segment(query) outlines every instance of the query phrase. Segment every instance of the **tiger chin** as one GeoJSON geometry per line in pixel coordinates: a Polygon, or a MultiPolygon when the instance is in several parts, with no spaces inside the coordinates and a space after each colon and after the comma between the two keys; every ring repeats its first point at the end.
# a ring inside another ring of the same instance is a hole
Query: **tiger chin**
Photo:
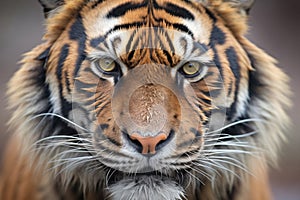
{"type": "Polygon", "coordinates": [[[289,121],[286,111],[290,106],[288,78],[274,59],[245,38],[248,15],[254,1],[248,0],[200,0],[196,1],[178,0],[39,0],[44,10],[46,26],[43,42],[24,56],[21,67],[11,79],[8,85],[8,104],[12,114],[9,123],[9,132],[13,133],[6,149],[0,174],[0,199],[6,200],[39,199],[51,199],[173,200],[203,200],[232,199],[266,200],[271,198],[268,181],[268,167],[276,162],[278,150],[289,127],[289,121]]]}

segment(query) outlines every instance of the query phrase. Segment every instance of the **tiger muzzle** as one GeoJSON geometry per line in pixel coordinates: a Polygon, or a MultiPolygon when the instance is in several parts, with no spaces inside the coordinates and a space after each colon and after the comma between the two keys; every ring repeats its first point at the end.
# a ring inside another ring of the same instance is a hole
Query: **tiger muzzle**
{"type": "Polygon", "coordinates": [[[170,142],[173,138],[174,132],[178,127],[180,123],[179,121],[180,115],[180,105],[178,100],[175,94],[169,89],[164,86],[160,85],[152,84],[146,84],[136,89],[132,94],[129,100],[129,115],[131,119],[134,123],[134,127],[126,127],[129,143],[136,148],[138,152],[142,153],[144,155],[153,155],[159,150],[170,142]]]}

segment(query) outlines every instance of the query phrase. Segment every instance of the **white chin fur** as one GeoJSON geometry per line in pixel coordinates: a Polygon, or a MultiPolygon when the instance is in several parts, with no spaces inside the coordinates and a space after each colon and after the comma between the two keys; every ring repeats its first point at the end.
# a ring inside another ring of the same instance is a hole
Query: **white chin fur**
{"type": "Polygon", "coordinates": [[[122,180],[108,187],[111,194],[112,200],[154,200],[152,199],[159,200],[179,200],[184,199],[184,191],[182,187],[177,184],[173,181],[169,179],[158,176],[142,176],[138,177],[129,177],[122,180]]]}

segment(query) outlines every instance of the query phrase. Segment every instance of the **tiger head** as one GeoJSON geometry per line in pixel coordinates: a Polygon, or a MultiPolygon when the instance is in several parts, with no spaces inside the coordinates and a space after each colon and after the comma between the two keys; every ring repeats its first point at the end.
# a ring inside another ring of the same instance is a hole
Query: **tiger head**
{"type": "Polygon", "coordinates": [[[104,1],[86,0],[40,0],[44,8],[47,28],[44,38],[44,42],[26,55],[23,61],[23,66],[12,79],[9,86],[10,105],[15,111],[10,123],[16,128],[26,147],[33,148],[40,164],[57,178],[52,182],[58,182],[67,188],[76,183],[87,191],[100,191],[115,199],[172,199],[191,198],[198,194],[205,197],[206,188],[212,188],[216,198],[231,198],[228,193],[241,179],[246,178],[256,154],[263,163],[276,158],[276,150],[288,122],[285,110],[289,103],[288,96],[287,76],[275,65],[276,61],[243,37],[247,29],[247,14],[253,1],[192,1],[142,0],[130,1],[108,0],[104,1]]]}

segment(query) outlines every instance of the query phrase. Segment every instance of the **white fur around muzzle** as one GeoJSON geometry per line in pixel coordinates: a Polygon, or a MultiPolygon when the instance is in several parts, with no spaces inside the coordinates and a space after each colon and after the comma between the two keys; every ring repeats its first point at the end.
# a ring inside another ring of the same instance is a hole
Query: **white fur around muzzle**
{"type": "Polygon", "coordinates": [[[129,177],[122,180],[108,187],[110,192],[111,192],[111,196],[113,200],[154,200],[152,199],[159,200],[179,200],[184,199],[184,189],[175,182],[170,179],[158,176],[140,176],[136,177],[132,176],[134,177],[129,177]]]}

